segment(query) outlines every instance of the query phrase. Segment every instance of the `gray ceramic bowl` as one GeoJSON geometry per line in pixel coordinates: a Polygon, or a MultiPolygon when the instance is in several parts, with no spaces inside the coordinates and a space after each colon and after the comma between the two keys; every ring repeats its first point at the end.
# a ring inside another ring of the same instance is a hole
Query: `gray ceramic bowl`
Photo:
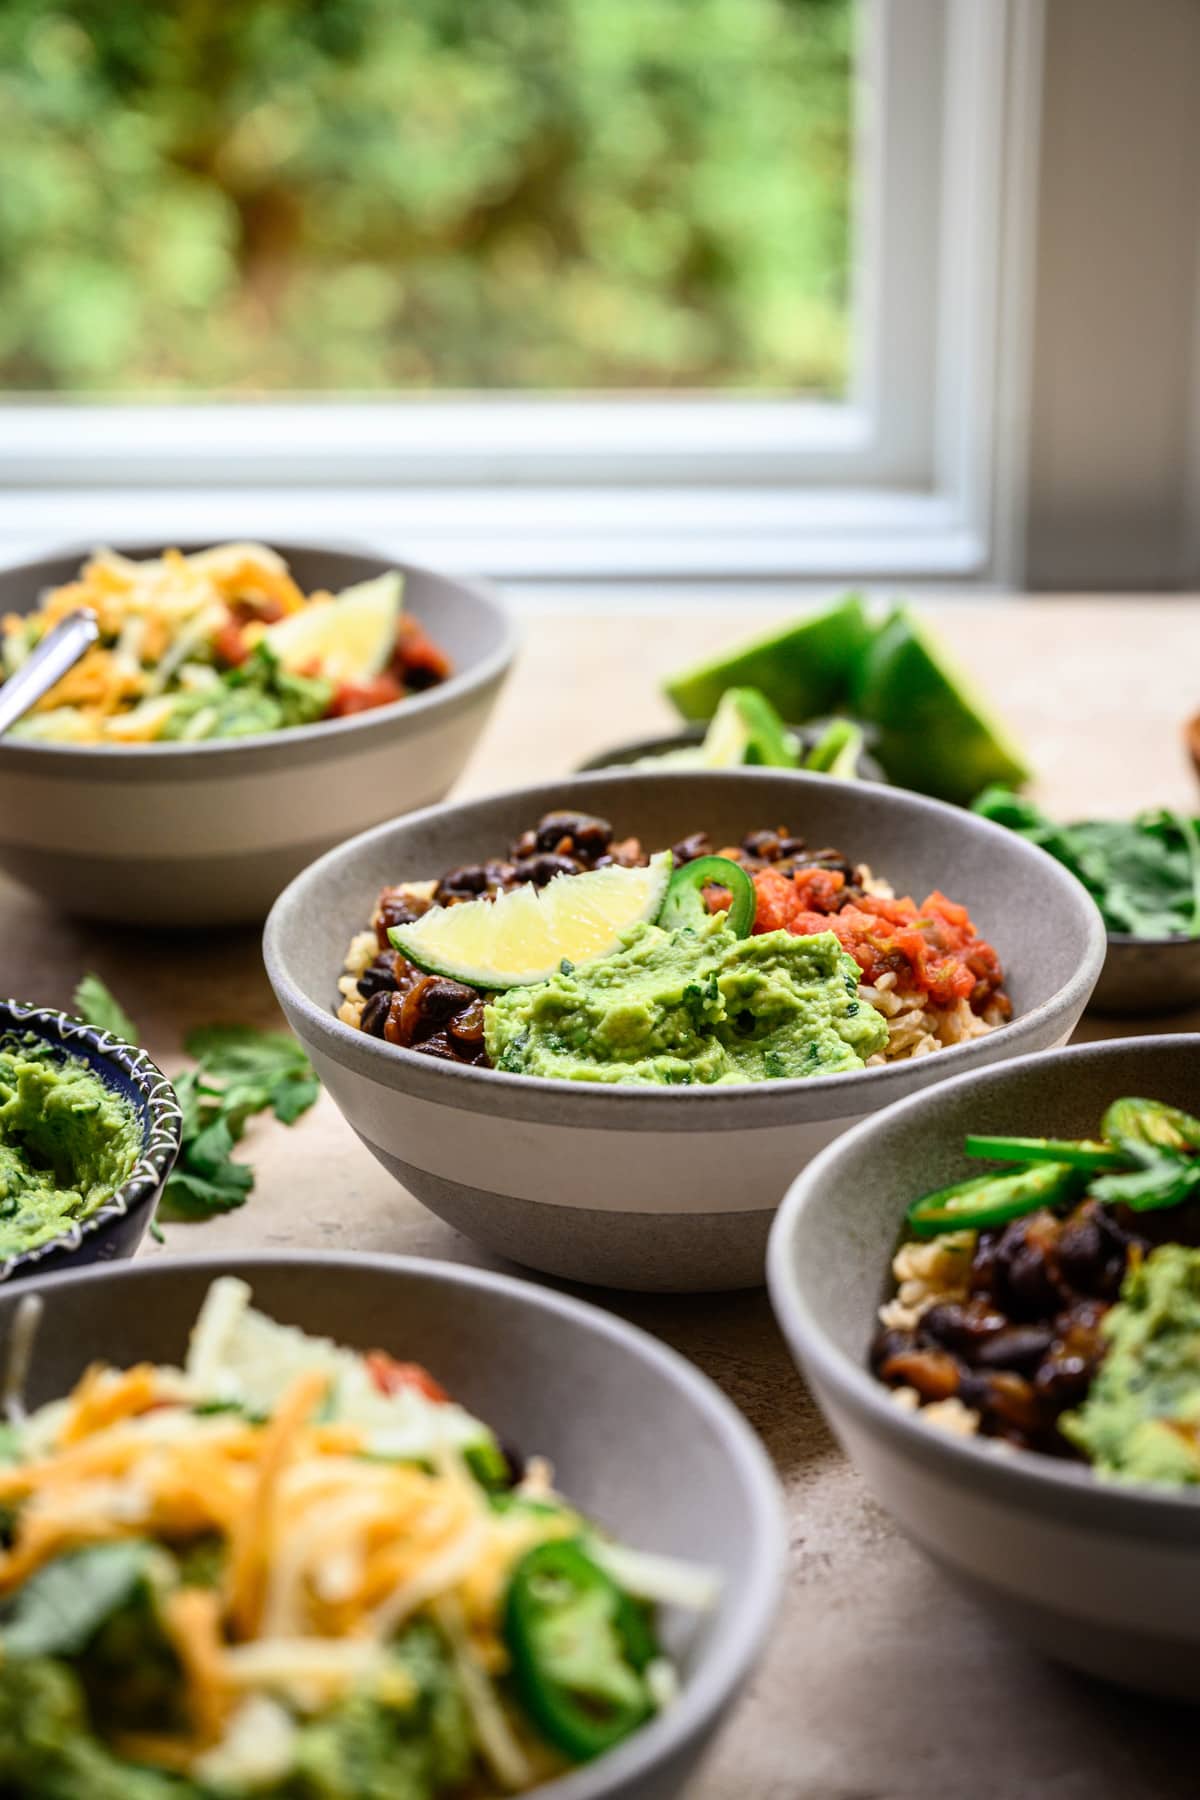
{"type": "Polygon", "coordinates": [[[493,1251],[555,1274],[607,1285],[671,1290],[731,1288],[761,1282],[767,1231],[788,1182],[814,1153],[858,1118],[960,1070],[1065,1041],[1082,1011],[1103,957],[1103,928],[1093,903],[1071,875],[1025,840],[966,812],[898,790],[787,771],[598,773],[416,815],[358,837],[312,866],[280,898],[265,929],[266,967],[281,1003],[338,1106],[370,1150],[429,1208],[493,1251]],[[971,1044],[889,1067],[809,1080],[704,1089],[622,1087],[544,1080],[439,1062],[364,1035],[335,1018],[336,983],[350,937],[367,923],[384,884],[429,876],[500,851],[544,812],[562,805],[599,813],[656,849],[702,827],[725,844],[757,826],[787,825],[818,845],[836,845],[920,897],[938,884],[963,903],[1006,962],[1017,1016],[1011,1024],[971,1044]]]}
{"type": "Polygon", "coordinates": [[[0,1281],[133,1256],[149,1226],[180,1148],[182,1116],[175,1090],[146,1052],[59,1010],[32,1006],[13,1000],[0,1000],[0,1036],[31,1035],[50,1048],[56,1060],[81,1060],[108,1088],[131,1106],[141,1132],[141,1155],[120,1189],[85,1219],[74,1223],[62,1235],[30,1250],[0,1260],[0,1281]]]}
{"type": "MultiPolygon", "coordinates": [[[[778,1486],[764,1451],[736,1409],[681,1357],[617,1318],[575,1300],[494,1274],[420,1259],[302,1254],[240,1258],[170,1259],[109,1272],[26,1282],[19,1293],[40,1292],[46,1302],[29,1391],[38,1404],[64,1392],[93,1359],[178,1361],[207,1285],[220,1274],[240,1275],[253,1286],[256,1304],[282,1321],[363,1349],[379,1347],[423,1363],[517,1450],[550,1457],[561,1489],[616,1536],[639,1548],[695,1560],[722,1576],[722,1599],[709,1618],[668,1615],[663,1634],[681,1669],[682,1692],[677,1705],[613,1753],[537,1791],[548,1800],[660,1800],[684,1793],[692,1768],[748,1675],[764,1643],[781,1591],[786,1542],[778,1486]]],[[[0,1296],[0,1362],[19,1296],[0,1296]]]]}
{"type": "MultiPolygon", "coordinates": [[[[703,741],[708,727],[704,724],[692,724],[673,732],[624,742],[591,757],[579,765],[579,773],[585,773],[629,766],[646,757],[657,756],[672,750],[697,746],[703,741]]],[[[861,726],[865,735],[865,747],[858,757],[855,772],[859,779],[886,783],[887,777],[871,750],[876,735],[870,726],[861,726]]],[[[819,720],[800,726],[794,725],[788,728],[799,736],[806,750],[814,748],[831,721],[819,720]]]]}
{"type": "MultiPolygon", "coordinates": [[[[405,604],[452,657],[456,672],[447,683],[403,701],[339,720],[237,740],[107,747],[0,742],[0,867],[60,909],[132,924],[196,926],[260,919],[291,876],[349,832],[441,798],[455,781],[480,734],[514,654],[513,632],[499,601],[483,588],[363,552],[279,544],[302,589],[339,589],[397,566],[405,573],[405,604]]],[[[74,550],[0,572],[0,612],[33,610],[42,591],[73,578],[88,551],[74,550]]],[[[160,554],[161,544],[121,547],[135,558],[160,554]]]]}
{"type": "Polygon", "coordinates": [[[1200,1082],[1200,1035],[1079,1045],[965,1075],[888,1110],[829,1147],[794,1183],[780,1211],[770,1244],[769,1279],[774,1309],[799,1364],[848,1455],[905,1532],[960,1582],[1043,1651],[1091,1673],[1156,1693],[1200,1701],[1200,1496],[1103,1483],[1084,1467],[947,1435],[898,1408],[866,1369],[866,1356],[905,1208],[916,1196],[979,1170],[961,1151],[965,1131],[1074,1136],[1093,1135],[1106,1103],[1132,1092],[1195,1109],[1200,1082]]]}
{"type": "Polygon", "coordinates": [[[1104,1016],[1165,1016],[1187,1010],[1200,1004],[1200,940],[1180,936],[1150,940],[1109,933],[1104,965],[1089,1005],[1089,1010],[1104,1016]]]}

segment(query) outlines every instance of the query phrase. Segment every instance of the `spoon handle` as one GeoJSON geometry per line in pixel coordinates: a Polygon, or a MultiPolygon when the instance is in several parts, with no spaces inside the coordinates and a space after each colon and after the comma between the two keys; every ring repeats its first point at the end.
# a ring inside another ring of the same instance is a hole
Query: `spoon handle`
{"type": "Polygon", "coordinates": [[[52,628],[12,676],[0,686],[0,737],[41,699],[83,655],[97,639],[99,632],[96,614],[86,608],[69,615],[52,628]]]}

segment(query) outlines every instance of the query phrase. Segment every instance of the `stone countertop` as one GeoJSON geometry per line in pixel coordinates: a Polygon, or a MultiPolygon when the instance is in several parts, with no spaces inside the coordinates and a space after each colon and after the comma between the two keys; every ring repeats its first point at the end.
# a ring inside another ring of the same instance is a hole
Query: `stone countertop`
{"type": "MultiPolygon", "coordinates": [[[[788,1358],[762,1293],[690,1297],[592,1295],[685,1353],[725,1389],[766,1441],[788,1491],[792,1555],[787,1600],[767,1657],[687,1800],[888,1800],[971,1799],[1111,1800],[1195,1793],[1191,1716],[1105,1689],[1042,1662],[1004,1632],[895,1533],[840,1454],[788,1358]]],[[[1181,747],[1179,723],[1200,705],[1200,610],[1190,600],[1145,597],[1116,600],[922,601],[956,653],[996,701],[1040,773],[1039,797],[1059,816],[1123,813],[1154,804],[1196,808],[1197,784],[1181,747]]],[[[540,780],[612,744],[672,726],[655,686],[661,672],[779,621],[780,611],[749,601],[721,610],[528,614],[519,666],[458,791],[463,795],[540,780]]],[[[0,991],[65,1006],[81,972],[98,971],[138,1021],[149,1050],[170,1071],[186,1030],[223,1017],[277,1023],[254,929],[172,939],[46,915],[32,898],[0,879],[0,991]]],[[[391,1250],[486,1264],[490,1259],[408,1197],[372,1159],[326,1097],[292,1130],[257,1122],[247,1137],[259,1182],[245,1209],[201,1226],[167,1226],[165,1247],[146,1246],[145,1256],[269,1247],[391,1250]]],[[[1132,1035],[1149,1024],[1085,1020],[1080,1037],[1132,1035]]],[[[1157,1024],[1157,1029],[1200,1030],[1200,1011],[1157,1024]]]]}

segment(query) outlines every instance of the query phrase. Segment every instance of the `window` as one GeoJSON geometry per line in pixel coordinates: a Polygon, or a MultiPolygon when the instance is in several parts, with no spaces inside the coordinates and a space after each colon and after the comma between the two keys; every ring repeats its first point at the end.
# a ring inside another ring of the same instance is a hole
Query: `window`
{"type": "Polygon", "coordinates": [[[32,0],[0,17],[0,391],[0,547],[56,537],[128,538],[165,533],[372,537],[440,562],[520,575],[974,573],[988,558],[991,471],[978,446],[997,388],[997,221],[1012,118],[1013,24],[1026,0],[980,8],[943,0],[427,0],[245,0],[238,8],[72,9],[32,0]]]}

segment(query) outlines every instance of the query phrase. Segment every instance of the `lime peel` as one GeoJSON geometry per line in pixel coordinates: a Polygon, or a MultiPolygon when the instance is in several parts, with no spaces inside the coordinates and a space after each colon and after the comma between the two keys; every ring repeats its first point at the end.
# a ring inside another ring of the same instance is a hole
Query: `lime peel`
{"type": "Polygon", "coordinates": [[[385,671],[394,653],[403,595],[403,576],[397,571],[390,572],[345,589],[339,596],[313,602],[267,628],[263,640],[286,670],[303,673],[315,668],[330,681],[354,684],[370,681],[385,671]]]}
{"type": "Polygon", "coordinates": [[[621,935],[639,923],[652,923],[661,912],[673,864],[670,850],[654,856],[648,865],[629,868],[616,864],[578,874],[556,875],[542,890],[525,884],[492,900],[480,899],[449,907],[434,907],[414,922],[392,928],[388,934],[393,947],[421,969],[491,992],[548,980],[560,972],[564,963],[578,967],[619,949],[621,935]]]}

